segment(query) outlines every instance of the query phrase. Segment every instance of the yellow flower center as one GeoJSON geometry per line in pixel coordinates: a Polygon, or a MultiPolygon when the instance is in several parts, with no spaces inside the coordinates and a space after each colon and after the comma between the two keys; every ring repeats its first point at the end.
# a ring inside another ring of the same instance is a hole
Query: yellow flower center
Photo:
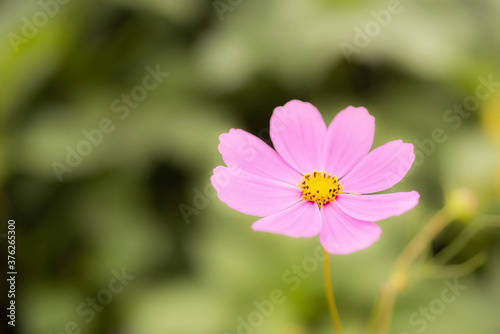
{"type": "Polygon", "coordinates": [[[308,173],[304,174],[301,182],[297,186],[302,190],[302,199],[312,202],[316,202],[320,208],[323,205],[331,201],[335,202],[338,194],[342,193],[343,188],[338,181],[336,176],[322,172],[314,171],[312,174],[308,173]]]}

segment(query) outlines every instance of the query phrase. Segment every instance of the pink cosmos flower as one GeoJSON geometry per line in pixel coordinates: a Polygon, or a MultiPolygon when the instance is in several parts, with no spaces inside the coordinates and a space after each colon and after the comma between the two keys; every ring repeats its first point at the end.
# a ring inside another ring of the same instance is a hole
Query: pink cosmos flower
{"type": "Polygon", "coordinates": [[[419,195],[416,191],[385,194],[373,194],[390,188],[402,180],[409,170],[415,158],[412,144],[404,143],[400,140],[389,142],[371,151],[375,129],[375,120],[365,108],[349,106],[338,114],[327,128],[320,113],[311,103],[293,100],[275,109],[270,121],[270,134],[275,150],[256,137],[242,130],[234,129],[220,136],[219,150],[227,166],[215,167],[211,181],[217,192],[219,199],[230,207],[248,215],[263,217],[252,224],[252,229],[295,237],[312,237],[319,234],[321,242],[326,251],[332,254],[347,254],[370,247],[379,237],[382,230],[374,222],[402,214],[418,205],[419,195]]]}

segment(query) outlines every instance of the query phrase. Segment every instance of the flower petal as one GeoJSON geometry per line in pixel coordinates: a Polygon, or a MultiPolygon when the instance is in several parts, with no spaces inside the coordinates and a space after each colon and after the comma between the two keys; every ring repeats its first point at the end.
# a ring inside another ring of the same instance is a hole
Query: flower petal
{"type": "Polygon", "coordinates": [[[319,111],[312,104],[296,100],[293,100],[280,107],[275,108],[270,123],[270,135],[274,146],[276,150],[284,160],[297,170],[303,174],[317,170],[320,166],[321,151],[326,131],[326,126],[319,111]]]}
{"type": "Polygon", "coordinates": [[[267,216],[283,210],[289,207],[301,199],[301,192],[299,188],[282,182],[254,175],[239,169],[218,166],[214,169],[214,173],[210,180],[217,192],[218,198],[232,208],[246,214],[256,216],[267,216]]]}
{"type": "Polygon", "coordinates": [[[370,150],[373,143],[375,128],[375,118],[369,114],[365,108],[361,107],[357,108],[350,106],[338,113],[332,121],[328,128],[325,140],[323,151],[324,161],[322,170],[326,170],[340,178],[347,174],[350,170],[366,156],[370,150]]]}
{"type": "Polygon", "coordinates": [[[345,177],[339,181],[344,188],[344,192],[351,192],[363,194],[372,193],[388,189],[400,182],[407,173],[411,167],[415,158],[413,151],[413,145],[404,143],[400,140],[396,140],[385,144],[373,150],[354,167],[345,177]]]}
{"type": "Polygon", "coordinates": [[[238,129],[231,129],[229,133],[225,133],[220,136],[219,152],[221,153],[224,161],[229,167],[238,167],[247,172],[260,176],[282,181],[294,185],[300,182],[302,175],[285,162],[272,148],[259,138],[245,131],[238,129]]]}
{"type": "Polygon", "coordinates": [[[254,231],[261,231],[274,233],[294,237],[312,237],[317,235],[321,229],[321,215],[318,206],[315,202],[301,201],[282,211],[263,218],[257,221],[251,226],[254,231]]]}
{"type": "Polygon", "coordinates": [[[336,202],[340,209],[350,216],[356,219],[373,222],[382,220],[394,216],[398,216],[414,208],[418,203],[420,195],[415,191],[403,192],[387,194],[371,195],[356,195],[342,194],[338,196],[336,202]]]}
{"type": "Polygon", "coordinates": [[[378,240],[381,233],[380,227],[372,222],[358,220],[349,216],[345,213],[333,202],[323,206],[321,211],[323,222],[320,234],[320,241],[326,251],[332,254],[347,254],[364,249],[368,247],[378,240]]]}

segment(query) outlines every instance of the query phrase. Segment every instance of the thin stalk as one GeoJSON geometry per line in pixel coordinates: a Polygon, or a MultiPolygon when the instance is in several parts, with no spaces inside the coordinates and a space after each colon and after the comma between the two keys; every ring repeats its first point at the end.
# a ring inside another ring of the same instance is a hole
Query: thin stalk
{"type": "Polygon", "coordinates": [[[372,318],[369,331],[371,333],[383,334],[390,333],[393,312],[397,296],[406,284],[409,269],[414,263],[430,245],[433,240],[453,221],[453,218],[446,209],[441,209],[427,222],[423,228],[411,241],[398,257],[393,268],[389,281],[383,285],[380,291],[374,312],[377,312],[372,318]]]}
{"type": "Polygon", "coordinates": [[[335,300],[335,299],[331,283],[330,272],[329,257],[329,253],[324,250],[324,276],[326,292],[330,314],[336,334],[342,334],[342,329],[339,315],[335,300]]]}

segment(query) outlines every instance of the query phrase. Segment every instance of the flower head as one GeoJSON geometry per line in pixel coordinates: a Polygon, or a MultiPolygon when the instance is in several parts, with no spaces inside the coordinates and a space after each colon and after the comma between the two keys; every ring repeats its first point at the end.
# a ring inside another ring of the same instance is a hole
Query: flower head
{"type": "Polygon", "coordinates": [[[367,248],[379,238],[382,229],[373,223],[403,213],[417,206],[419,195],[416,191],[387,194],[373,194],[390,188],[402,180],[409,170],[415,158],[412,144],[404,143],[400,140],[389,142],[371,151],[375,129],[375,120],[364,107],[348,107],[340,112],[327,127],[317,109],[312,104],[293,100],[275,109],[270,122],[270,134],[275,150],[258,138],[242,130],[234,129],[220,136],[219,150],[227,167],[217,166],[211,179],[220,200],[232,208],[246,214],[263,217],[252,224],[252,229],[295,237],[312,237],[318,235],[325,250],[333,254],[346,254],[367,248]]]}

